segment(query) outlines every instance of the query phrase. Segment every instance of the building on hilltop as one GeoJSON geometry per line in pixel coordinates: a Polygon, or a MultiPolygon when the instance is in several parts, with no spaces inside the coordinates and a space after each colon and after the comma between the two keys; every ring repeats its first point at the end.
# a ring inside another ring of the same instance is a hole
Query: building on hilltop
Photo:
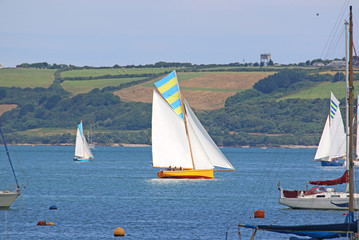
{"type": "Polygon", "coordinates": [[[260,64],[261,66],[265,66],[268,65],[268,64],[271,59],[271,54],[269,53],[263,53],[265,54],[261,54],[260,57],[260,64]]]}
{"type": "Polygon", "coordinates": [[[315,62],[311,65],[314,67],[323,67],[326,65],[324,63],[320,62],[315,62]]]}
{"type": "Polygon", "coordinates": [[[327,63],[327,67],[345,67],[346,65],[345,61],[337,60],[335,60],[333,61],[328,64],[327,63]]]}

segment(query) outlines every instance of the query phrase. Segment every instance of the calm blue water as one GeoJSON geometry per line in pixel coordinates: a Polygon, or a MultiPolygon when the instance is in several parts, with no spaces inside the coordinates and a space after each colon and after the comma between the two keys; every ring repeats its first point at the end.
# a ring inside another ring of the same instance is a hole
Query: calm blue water
{"type": "MultiPolygon", "coordinates": [[[[0,211],[0,239],[123,239],[113,237],[113,232],[116,227],[123,227],[126,233],[125,239],[227,239],[243,239],[249,239],[252,230],[242,229],[239,237],[237,223],[257,224],[313,224],[343,222],[344,218],[341,211],[326,211],[292,210],[279,204],[277,185],[279,180],[284,188],[303,189],[306,181],[327,178],[335,178],[342,175],[344,168],[322,169],[318,163],[312,161],[315,149],[263,149],[227,148],[221,149],[236,169],[236,172],[215,172],[215,180],[170,180],[158,179],[156,174],[158,170],[151,167],[151,147],[136,148],[118,147],[97,147],[94,151],[95,161],[79,163],[73,161],[74,148],[70,146],[10,146],[14,164],[20,182],[28,184],[22,192],[22,200],[18,199],[8,211],[0,211]],[[263,209],[267,216],[263,219],[253,219],[253,211],[263,209]],[[55,223],[55,226],[36,226],[39,220],[55,223]],[[49,210],[50,205],[56,205],[59,210],[49,210]]],[[[2,188],[12,181],[11,175],[6,175],[10,168],[5,157],[2,153],[0,159],[0,184],[2,188]]],[[[287,239],[286,235],[261,232],[257,232],[256,239],[287,239]]]]}

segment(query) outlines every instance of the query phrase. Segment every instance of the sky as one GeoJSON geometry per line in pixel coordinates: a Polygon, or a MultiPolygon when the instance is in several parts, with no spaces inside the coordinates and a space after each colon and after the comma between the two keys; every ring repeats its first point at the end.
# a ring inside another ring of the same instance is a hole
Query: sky
{"type": "Polygon", "coordinates": [[[345,32],[344,21],[349,17],[349,5],[353,5],[354,33],[354,45],[359,35],[359,19],[359,0],[349,0],[176,0],[7,0],[0,0],[0,64],[4,67],[14,67],[18,64],[44,62],[51,64],[70,64],[78,66],[91,66],[136,65],[153,64],[160,61],[171,62],[185,62],[195,64],[204,64],[251,63],[260,62],[260,53],[270,53],[274,63],[286,64],[303,62],[319,58],[326,59],[343,58],[345,54],[345,32]]]}

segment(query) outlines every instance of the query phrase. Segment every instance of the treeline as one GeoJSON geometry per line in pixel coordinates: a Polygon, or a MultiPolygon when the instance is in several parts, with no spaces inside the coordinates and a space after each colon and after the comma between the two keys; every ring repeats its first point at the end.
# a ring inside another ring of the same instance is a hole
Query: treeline
{"type": "Polygon", "coordinates": [[[27,63],[23,63],[19,65],[16,65],[16,68],[30,68],[47,69],[62,69],[67,68],[72,66],[70,65],[71,66],[64,64],[49,64],[46,62],[42,62],[38,63],[33,63],[31,64],[27,63]]]}
{"type": "Polygon", "coordinates": [[[125,102],[121,101],[119,97],[114,95],[110,92],[103,91],[95,89],[86,94],[80,94],[70,98],[48,91],[44,91],[36,97],[37,90],[27,96],[33,96],[32,100],[28,102],[16,101],[19,107],[7,112],[2,115],[2,121],[10,131],[20,131],[37,128],[72,128],[81,120],[89,124],[93,124],[100,128],[119,130],[141,130],[150,128],[151,108],[150,104],[125,102]]]}
{"type": "Polygon", "coordinates": [[[261,80],[254,84],[253,88],[263,93],[270,93],[279,89],[287,89],[291,87],[292,89],[297,88],[302,88],[306,83],[311,86],[310,82],[319,83],[317,82],[330,81],[334,82],[339,81],[344,81],[345,77],[343,73],[338,72],[333,76],[329,74],[309,73],[308,71],[297,69],[299,70],[284,70],[269,76],[261,80]],[[300,85],[296,84],[300,82],[300,85]]]}
{"type": "MultiPolygon", "coordinates": [[[[258,82],[254,88],[237,94],[227,99],[224,108],[206,112],[198,112],[197,115],[217,144],[224,146],[259,146],[298,145],[314,145],[318,143],[329,107],[329,99],[317,99],[313,100],[291,99],[278,101],[278,99],[298,90],[314,86],[324,81],[340,81],[344,80],[342,73],[338,73],[333,76],[328,74],[318,74],[312,71],[304,70],[283,70],[258,82]]],[[[3,114],[1,119],[9,139],[10,143],[40,143],[49,144],[74,143],[74,136],[67,133],[48,136],[32,136],[20,134],[21,131],[39,128],[45,128],[75,129],[78,122],[83,121],[86,126],[92,125],[95,130],[94,139],[98,144],[123,143],[132,143],[151,144],[151,104],[122,101],[119,97],[114,95],[112,91],[131,86],[146,80],[124,84],[117,87],[109,87],[101,90],[95,89],[88,93],[74,96],[63,90],[60,84],[61,80],[59,72],[65,69],[60,69],[55,74],[54,84],[49,88],[24,89],[18,88],[0,88],[0,104],[17,104],[18,107],[3,114]]]]}

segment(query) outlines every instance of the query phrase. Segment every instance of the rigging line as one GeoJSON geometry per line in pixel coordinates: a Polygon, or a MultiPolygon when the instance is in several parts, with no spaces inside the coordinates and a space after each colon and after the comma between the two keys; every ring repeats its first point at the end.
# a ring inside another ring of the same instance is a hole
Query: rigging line
{"type": "Polygon", "coordinates": [[[335,56],[334,54],[335,52],[338,48],[340,40],[343,39],[344,33],[343,35],[343,31],[345,34],[345,30],[342,25],[341,27],[338,27],[336,33],[338,33],[334,36],[333,37],[331,43],[330,48],[327,49],[327,55],[324,57],[327,59],[333,58],[335,56]]]}
{"type": "Polygon", "coordinates": [[[22,159],[18,157],[17,152],[15,148],[11,146],[8,147],[11,149],[12,156],[13,155],[16,162],[20,170],[20,171],[23,175],[25,179],[24,178],[25,182],[26,183],[20,183],[20,184],[23,189],[27,186],[28,186],[28,181],[29,177],[28,176],[24,170],[22,166],[21,161],[18,159],[22,159]]]}
{"type": "Polygon", "coordinates": [[[2,127],[0,122],[0,132],[3,140],[4,146],[5,147],[9,162],[14,176],[16,182],[17,188],[20,188],[15,172],[14,167],[13,169],[13,164],[12,164],[10,156],[6,143],[3,131],[2,132],[2,127]]]}
{"type": "MultiPolygon", "coordinates": [[[[340,42],[343,40],[344,35],[341,31],[340,35],[339,33],[335,39],[333,39],[333,43],[332,48],[328,50],[328,54],[327,58],[329,59],[330,58],[335,58],[335,56],[338,56],[340,51],[342,50],[342,48],[338,46],[341,46],[340,42]]],[[[344,31],[343,31],[344,33],[346,32],[344,31]]]]}
{"type": "Polygon", "coordinates": [[[328,48],[330,48],[332,37],[336,35],[336,32],[338,28],[340,25],[341,20],[345,14],[347,8],[349,3],[349,0],[345,0],[347,1],[344,3],[342,8],[339,14],[333,29],[332,30],[326,43],[323,49],[321,56],[323,57],[327,51],[328,48]]]}

